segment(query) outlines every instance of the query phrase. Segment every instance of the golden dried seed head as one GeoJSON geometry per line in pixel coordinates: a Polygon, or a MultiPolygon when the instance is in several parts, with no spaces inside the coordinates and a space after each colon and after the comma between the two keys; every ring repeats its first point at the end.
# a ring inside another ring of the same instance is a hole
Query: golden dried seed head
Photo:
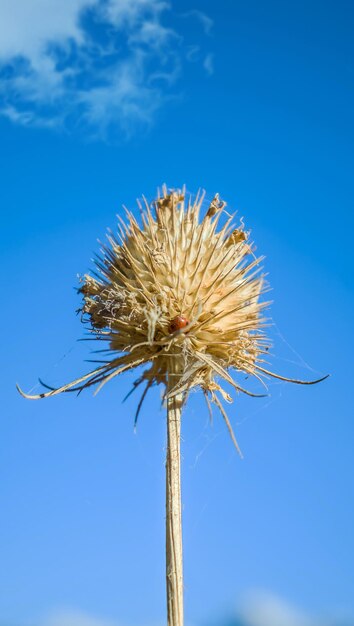
{"type": "Polygon", "coordinates": [[[134,385],[147,381],[143,398],[151,385],[161,383],[165,385],[165,396],[187,395],[192,388],[201,387],[210,408],[210,400],[217,405],[230,429],[230,424],[217,394],[228,402],[232,399],[215,378],[221,379],[240,391],[252,395],[230,376],[229,370],[259,379],[268,376],[299,383],[312,384],[319,381],[304,381],[292,380],[273,373],[262,366],[269,345],[262,331],[264,323],[261,312],[265,305],[260,299],[265,284],[259,272],[259,262],[244,230],[243,223],[228,235],[232,217],[226,218],[223,226],[219,227],[226,203],[216,193],[203,220],[198,219],[204,195],[186,199],[184,191],[163,189],[163,193],[150,206],[146,201],[140,225],[132,213],[127,211],[127,223],[120,219],[118,238],[110,232],[108,236],[109,245],[102,248],[102,258],[97,260],[95,276],[85,275],[79,290],[83,297],[82,311],[90,326],[95,338],[104,342],[111,356],[93,371],[59,388],[33,396],[21,392],[26,398],[37,399],[69,391],[79,391],[94,384],[98,391],[104,384],[126,370],[145,364],[151,365],[134,385]],[[186,327],[188,332],[176,332],[186,327]]]}
{"type": "Polygon", "coordinates": [[[227,369],[233,368],[248,375],[254,373],[258,356],[264,352],[260,296],[263,286],[262,278],[258,272],[258,259],[247,261],[250,248],[242,224],[228,236],[230,221],[226,215],[223,227],[216,228],[227,204],[216,193],[203,219],[199,220],[202,198],[186,201],[184,191],[164,189],[162,195],[145,208],[140,226],[132,214],[128,212],[128,224],[121,223],[120,242],[110,239],[110,247],[104,249],[102,258],[98,263],[100,278],[86,276],[81,290],[84,300],[83,311],[97,337],[108,341],[114,354],[122,354],[114,362],[116,369],[122,362],[129,368],[145,362],[152,364],[143,376],[148,380],[166,384],[172,368],[176,379],[176,388],[188,390],[198,385],[214,394],[215,375],[231,382],[227,369]],[[175,332],[188,326],[188,333],[175,332]]]}

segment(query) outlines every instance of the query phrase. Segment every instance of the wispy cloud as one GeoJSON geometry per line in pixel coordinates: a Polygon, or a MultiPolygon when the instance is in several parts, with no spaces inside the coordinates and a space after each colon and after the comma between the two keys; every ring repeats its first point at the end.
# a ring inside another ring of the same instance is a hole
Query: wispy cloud
{"type": "Polygon", "coordinates": [[[185,13],[183,17],[193,17],[197,19],[202,25],[206,34],[210,35],[213,27],[213,21],[208,15],[201,11],[196,9],[192,9],[185,13]]]}
{"type": "Polygon", "coordinates": [[[206,55],[206,56],[203,64],[206,71],[209,75],[212,75],[214,72],[214,58],[213,54],[210,53],[206,55]]]}
{"type": "MultiPolygon", "coordinates": [[[[40,622],[40,626],[127,626],[126,624],[116,620],[112,620],[88,614],[88,613],[73,609],[69,609],[65,610],[57,610],[49,615],[40,622]]],[[[156,623],[154,625],[150,622],[145,622],[143,626],[157,626],[156,623]]],[[[158,625],[158,626],[162,626],[162,622],[158,625]]]]}
{"type": "Polygon", "coordinates": [[[75,611],[61,611],[48,617],[40,626],[123,626],[116,622],[108,621],[104,619],[93,617],[81,612],[75,611]]]}
{"type": "Polygon", "coordinates": [[[128,133],[137,128],[151,124],[157,110],[173,95],[186,63],[197,62],[207,74],[211,73],[211,53],[204,52],[201,40],[211,30],[212,22],[204,13],[191,12],[188,18],[201,25],[197,43],[184,40],[182,25],[186,17],[174,14],[170,3],[164,0],[30,0],[0,1],[0,113],[15,123],[67,129],[89,129],[90,133],[104,136],[118,128],[128,133]],[[191,50],[198,51],[193,56],[191,50]]]}
{"type": "MultiPolygon", "coordinates": [[[[339,616],[330,617],[311,615],[271,592],[255,591],[247,594],[232,615],[225,619],[220,617],[213,622],[208,622],[209,626],[353,626],[354,620],[347,617],[339,616]]],[[[76,610],[68,610],[66,611],[57,611],[42,622],[40,626],[124,626],[121,622],[114,621],[92,616],[76,610]]]]}
{"type": "Polygon", "coordinates": [[[255,592],[249,594],[247,598],[244,602],[240,612],[240,617],[245,626],[319,626],[319,622],[307,615],[302,611],[275,595],[264,592],[255,592]]]}
{"type": "Polygon", "coordinates": [[[233,616],[226,619],[219,619],[214,622],[213,626],[350,626],[354,623],[353,620],[340,616],[329,617],[321,615],[316,615],[312,614],[295,606],[287,601],[272,593],[260,591],[255,591],[247,594],[240,606],[236,610],[233,616]]]}

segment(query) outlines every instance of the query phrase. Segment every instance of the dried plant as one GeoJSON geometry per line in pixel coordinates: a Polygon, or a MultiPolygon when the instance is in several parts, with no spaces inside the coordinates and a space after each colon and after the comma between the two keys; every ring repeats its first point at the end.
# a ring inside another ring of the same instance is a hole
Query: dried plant
{"type": "MultiPolygon", "coordinates": [[[[38,395],[29,395],[19,390],[26,398],[37,399],[96,386],[96,393],[109,381],[125,371],[146,364],[150,365],[134,384],[133,389],[145,382],[145,387],[137,409],[136,420],[148,389],[153,385],[163,383],[167,409],[168,436],[166,470],[166,533],[168,626],[183,626],[183,587],[180,480],[180,431],[181,409],[190,391],[196,387],[202,389],[210,412],[212,404],[216,405],[224,418],[235,446],[240,451],[222,400],[233,401],[221,383],[227,383],[238,392],[256,396],[231,376],[230,370],[256,378],[264,384],[268,376],[291,380],[268,370],[264,365],[269,343],[264,333],[265,320],[261,312],[267,304],[259,299],[266,290],[260,268],[261,258],[257,258],[242,223],[236,228],[232,228],[233,216],[227,216],[224,202],[216,195],[200,220],[200,213],[204,198],[203,194],[187,200],[185,190],[167,191],[166,187],[151,207],[144,198],[144,207],[140,205],[142,226],[127,210],[127,223],[119,218],[119,235],[108,234],[109,245],[102,248],[102,256],[96,262],[97,272],[84,276],[79,290],[83,297],[82,313],[96,339],[106,342],[108,358],[91,372],[57,389],[52,388],[38,395]],[[227,220],[218,231],[218,223],[223,215],[227,220]]],[[[290,381],[302,384],[312,384],[319,381],[290,381]]]]}

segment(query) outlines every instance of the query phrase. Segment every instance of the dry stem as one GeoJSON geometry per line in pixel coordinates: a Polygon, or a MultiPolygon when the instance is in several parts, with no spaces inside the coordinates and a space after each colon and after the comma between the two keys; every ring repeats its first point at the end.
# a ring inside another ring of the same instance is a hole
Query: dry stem
{"type": "Polygon", "coordinates": [[[168,626],[183,626],[184,621],[183,614],[183,571],[182,538],[181,491],[181,476],[180,439],[182,395],[177,395],[167,401],[167,444],[166,467],[166,575],[167,597],[168,626]]]}

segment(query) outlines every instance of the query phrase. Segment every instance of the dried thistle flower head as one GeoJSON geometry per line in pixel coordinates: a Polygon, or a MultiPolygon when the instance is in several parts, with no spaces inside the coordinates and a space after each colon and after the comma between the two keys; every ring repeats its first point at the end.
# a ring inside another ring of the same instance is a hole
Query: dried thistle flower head
{"type": "Polygon", "coordinates": [[[150,366],[134,384],[147,383],[139,407],[152,384],[165,384],[165,398],[178,396],[183,399],[193,387],[200,387],[204,393],[210,409],[209,399],[219,407],[234,439],[229,422],[218,395],[230,403],[231,397],[220,384],[226,381],[239,392],[254,395],[231,377],[230,370],[260,378],[271,375],[284,380],[290,380],[267,371],[262,365],[268,342],[262,331],[264,320],[261,313],[266,303],[259,301],[265,287],[260,270],[260,258],[256,258],[243,226],[232,229],[232,216],[218,230],[218,224],[227,204],[215,196],[201,220],[200,214],[204,196],[198,194],[194,201],[187,199],[184,189],[168,191],[164,186],[163,192],[151,206],[144,200],[145,207],[140,206],[142,226],[128,210],[126,224],[119,217],[119,235],[108,234],[109,246],[104,246],[94,276],[85,275],[79,290],[83,296],[82,311],[96,338],[107,343],[109,358],[93,371],[59,388],[34,396],[22,395],[34,399],[53,396],[62,392],[78,391],[97,384],[97,391],[110,380],[126,370],[145,364],[150,366]]]}

